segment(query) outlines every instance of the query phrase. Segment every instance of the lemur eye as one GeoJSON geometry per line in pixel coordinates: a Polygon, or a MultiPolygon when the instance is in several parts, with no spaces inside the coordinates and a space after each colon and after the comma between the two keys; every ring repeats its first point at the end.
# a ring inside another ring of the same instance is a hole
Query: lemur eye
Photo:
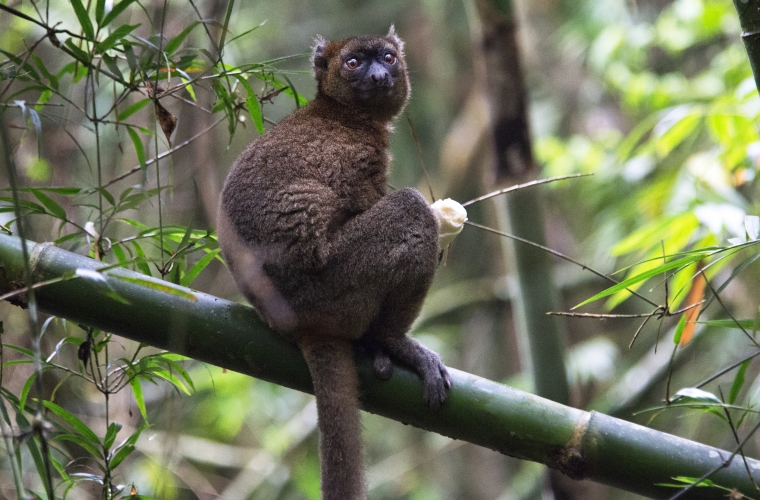
{"type": "Polygon", "coordinates": [[[386,53],[384,57],[384,61],[389,64],[393,64],[395,63],[397,59],[395,55],[391,53],[386,53]]]}
{"type": "Polygon", "coordinates": [[[345,64],[350,69],[355,69],[359,67],[359,62],[356,58],[352,58],[348,60],[347,60],[345,64]]]}

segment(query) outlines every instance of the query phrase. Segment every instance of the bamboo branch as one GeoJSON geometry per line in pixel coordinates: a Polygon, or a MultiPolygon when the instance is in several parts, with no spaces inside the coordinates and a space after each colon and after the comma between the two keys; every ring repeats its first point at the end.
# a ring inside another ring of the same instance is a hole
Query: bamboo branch
{"type": "MultiPolygon", "coordinates": [[[[576,479],[593,480],[653,498],[668,498],[679,490],[656,485],[677,476],[700,477],[713,470],[711,481],[751,496],[757,494],[741,460],[724,463],[731,453],[597,413],[570,408],[452,368],[454,387],[446,404],[437,412],[431,412],[423,405],[419,378],[399,367],[388,382],[374,378],[370,361],[360,357],[361,400],[365,410],[454,438],[474,443],[514,457],[543,463],[576,479]]],[[[108,286],[80,271],[78,278],[56,282],[36,289],[38,305],[45,312],[77,321],[144,343],[305,392],[312,392],[308,369],[297,348],[266,327],[249,307],[114,267],[103,273],[108,286]],[[129,277],[156,282],[155,288],[130,282],[129,277]],[[128,303],[112,299],[114,291],[128,303]]],[[[106,264],[46,244],[35,244],[29,256],[35,281],[49,280],[82,269],[95,271],[106,264]]],[[[20,239],[0,234],[0,295],[22,285],[23,263],[20,239]]],[[[682,498],[717,499],[726,497],[723,489],[702,487],[689,490],[682,498]]],[[[749,470],[760,470],[760,461],[748,459],[749,470]]]]}

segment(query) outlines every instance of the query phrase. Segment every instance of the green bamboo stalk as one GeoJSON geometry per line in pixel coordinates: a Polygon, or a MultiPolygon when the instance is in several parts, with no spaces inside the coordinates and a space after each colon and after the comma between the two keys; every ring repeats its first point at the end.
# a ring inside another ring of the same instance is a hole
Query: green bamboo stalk
{"type": "Polygon", "coordinates": [[[733,0],[738,14],[742,31],[742,37],[748,56],[755,80],[756,86],[760,90],[760,1],[756,0],[733,0]]]}
{"type": "MultiPolygon", "coordinates": [[[[437,412],[428,411],[422,402],[422,386],[416,375],[398,367],[389,381],[380,381],[374,376],[369,359],[358,358],[363,408],[367,411],[519,458],[543,463],[576,479],[589,479],[653,498],[669,498],[676,490],[656,485],[677,476],[699,477],[722,464],[730,453],[594,412],[587,413],[451,368],[454,386],[445,405],[437,412]]],[[[104,267],[103,263],[45,244],[29,244],[31,265],[35,282],[79,275],[37,288],[38,307],[48,313],[86,324],[129,338],[304,392],[312,392],[308,369],[297,348],[261,323],[251,308],[122,269],[110,269],[94,279],[88,272],[104,267]],[[150,281],[150,287],[135,280],[150,281]],[[114,299],[114,292],[123,300],[114,299]]],[[[20,239],[0,234],[0,295],[23,286],[23,261],[20,239]]],[[[716,471],[711,479],[717,484],[750,494],[756,494],[740,459],[734,459],[731,464],[716,471]]],[[[682,498],[705,499],[725,498],[725,491],[715,488],[693,488],[682,498]]],[[[751,470],[760,470],[760,461],[748,460],[751,470]]]]}
{"type": "MultiPolygon", "coordinates": [[[[476,72],[490,96],[492,138],[497,182],[516,184],[535,177],[538,169],[534,161],[528,117],[528,96],[523,77],[512,2],[501,0],[476,0],[473,4],[476,12],[470,15],[479,19],[479,32],[475,36],[483,61],[476,72]]],[[[563,320],[557,316],[547,316],[547,312],[560,310],[559,293],[554,283],[552,261],[546,252],[525,244],[502,239],[505,259],[515,270],[518,286],[513,309],[521,348],[521,359],[529,360],[536,394],[563,404],[569,404],[569,390],[564,359],[564,340],[566,335],[563,320]]],[[[499,229],[545,246],[542,190],[519,190],[496,200],[499,229]]]]}

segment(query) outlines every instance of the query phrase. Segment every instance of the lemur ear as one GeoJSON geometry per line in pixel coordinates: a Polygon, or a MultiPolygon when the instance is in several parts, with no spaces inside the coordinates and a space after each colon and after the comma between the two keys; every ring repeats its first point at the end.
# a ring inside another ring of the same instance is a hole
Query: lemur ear
{"type": "Polygon", "coordinates": [[[312,64],[314,75],[317,80],[320,80],[327,69],[328,61],[325,55],[327,43],[327,40],[323,37],[318,35],[314,41],[312,60],[312,64]]]}
{"type": "Polygon", "coordinates": [[[391,24],[388,34],[385,36],[390,39],[398,46],[399,50],[403,51],[404,46],[404,42],[396,35],[395,26],[391,24]]]}

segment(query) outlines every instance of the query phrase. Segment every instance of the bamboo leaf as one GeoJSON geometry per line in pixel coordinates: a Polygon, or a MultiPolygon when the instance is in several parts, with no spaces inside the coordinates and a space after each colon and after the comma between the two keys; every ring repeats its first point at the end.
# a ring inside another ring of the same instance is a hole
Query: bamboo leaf
{"type": "Polygon", "coordinates": [[[55,436],[53,440],[60,441],[68,441],[73,442],[77,444],[88,452],[93,457],[98,458],[102,458],[103,454],[99,446],[92,443],[80,435],[69,433],[64,433],[55,436]]]}
{"type": "Polygon", "coordinates": [[[34,357],[33,351],[30,349],[25,348],[18,346],[10,344],[2,344],[3,348],[7,348],[16,351],[29,357],[32,358],[34,357]]]}
{"type": "MultiPolygon", "coordinates": [[[[701,117],[694,114],[685,114],[677,119],[655,139],[655,149],[660,157],[664,157],[668,155],[687,138],[693,135],[696,128],[701,122],[701,117]]],[[[663,121],[656,126],[654,131],[656,136],[661,124],[670,118],[671,113],[668,113],[668,118],[663,119],[663,121]]],[[[683,113],[690,113],[691,109],[684,109],[683,113]]],[[[679,108],[674,114],[679,114],[683,111],[679,108]]]]}
{"type": "Polygon", "coordinates": [[[645,250],[649,250],[653,248],[659,248],[664,234],[671,235],[673,230],[682,233],[689,233],[699,227],[699,219],[691,212],[686,213],[673,216],[664,216],[650,224],[648,224],[630,234],[614,245],[611,251],[612,255],[617,256],[624,255],[636,251],[645,250]]]}
{"type": "Polygon", "coordinates": [[[79,433],[79,435],[93,445],[99,446],[100,442],[96,434],[77,417],[58,405],[50,401],[43,401],[43,405],[52,412],[58,416],[71,426],[75,430],[79,433]]]}
{"type": "Polygon", "coordinates": [[[220,37],[219,48],[219,52],[220,58],[223,53],[226,45],[225,41],[228,32],[230,21],[235,2],[233,1],[229,1],[227,7],[224,23],[222,27],[222,32],[220,37]]]}
{"type": "MultiPolygon", "coordinates": [[[[78,47],[75,43],[72,38],[69,38],[64,42],[66,46],[72,53],[77,60],[83,63],[89,63],[89,58],[88,54],[78,47]]],[[[78,76],[80,75],[75,75],[74,82],[78,81],[78,76]]]]}
{"type": "Polygon", "coordinates": [[[147,226],[137,221],[131,219],[123,218],[119,218],[118,221],[123,222],[129,225],[139,229],[142,231],[144,231],[148,230],[147,226]]]}
{"type": "Polygon", "coordinates": [[[203,256],[195,265],[185,273],[180,282],[182,286],[188,287],[197,277],[220,252],[221,250],[217,248],[203,256]]]}
{"type": "Polygon", "coordinates": [[[264,126],[262,110],[257,97],[251,85],[243,75],[235,75],[235,77],[245,89],[247,93],[246,102],[246,106],[252,118],[257,131],[260,135],[264,133],[264,126]]]}
{"type": "Polygon", "coordinates": [[[114,244],[111,248],[113,253],[120,265],[125,266],[129,260],[126,255],[121,245],[114,244]]]}
{"type": "MultiPolygon", "coordinates": [[[[47,476],[45,461],[37,441],[32,439],[33,440],[28,440],[27,444],[29,451],[33,458],[37,472],[38,477],[43,478],[47,476]]],[[[53,498],[53,491],[48,491],[47,494],[48,498],[53,498]]],[[[44,500],[42,496],[37,496],[36,500],[44,500]]],[[[50,489],[46,481],[46,490],[51,490],[50,489]]]]}
{"type": "Polygon", "coordinates": [[[180,364],[166,356],[162,356],[161,359],[169,367],[169,371],[178,373],[189,387],[195,392],[195,387],[191,377],[187,371],[180,364]]]}
{"type": "Polygon", "coordinates": [[[247,35],[261,27],[265,25],[267,21],[265,20],[258,25],[235,36],[226,43],[229,44],[247,35]]]}
{"type": "Polygon", "coordinates": [[[697,484],[697,478],[684,476],[677,476],[672,479],[680,482],[680,484],[672,483],[657,483],[657,485],[662,486],[682,488],[686,485],[690,485],[693,484],[697,487],[713,487],[716,485],[709,479],[704,479],[697,484]]]}
{"type": "Polygon", "coordinates": [[[114,58],[107,54],[102,54],[102,58],[104,62],[110,71],[120,79],[125,80],[120,68],[114,58]]]}
{"type": "Polygon", "coordinates": [[[151,370],[151,373],[169,382],[177,388],[187,395],[191,395],[191,393],[184,384],[172,371],[168,370],[159,370],[151,370]]]}
{"type": "Polygon", "coordinates": [[[745,227],[747,235],[750,240],[757,240],[760,235],[760,217],[756,216],[745,216],[745,227]]]}
{"type": "Polygon", "coordinates": [[[159,354],[162,360],[181,361],[189,361],[194,359],[184,355],[171,352],[164,352],[159,354]]]}
{"type": "MultiPolygon", "coordinates": [[[[44,207],[36,203],[26,200],[19,200],[19,204],[22,209],[26,210],[31,213],[40,214],[46,214],[47,212],[44,207]]],[[[11,204],[11,208],[10,212],[14,210],[12,206],[13,202],[13,199],[8,197],[0,197],[0,202],[5,202],[11,204]]]]}
{"type": "Polygon", "coordinates": [[[113,469],[115,468],[136,449],[134,445],[128,445],[119,449],[117,453],[113,457],[110,462],[110,468],[113,469]]]}
{"type": "Polygon", "coordinates": [[[50,86],[54,90],[58,91],[59,83],[57,77],[49,72],[43,62],[41,58],[35,54],[32,54],[32,57],[36,65],[44,77],[48,79],[50,86]]]}
{"type": "MultiPolygon", "coordinates": [[[[62,346],[69,344],[79,347],[83,343],[82,339],[74,337],[65,337],[58,342],[52,352],[48,356],[45,360],[46,363],[50,363],[59,353],[62,346]]],[[[56,317],[51,316],[46,322],[46,326],[49,321],[56,317]]]]}
{"type": "Polygon", "coordinates": [[[130,385],[132,389],[135,400],[141,415],[144,421],[147,422],[148,418],[140,380],[138,377],[132,377],[130,380],[130,385]]]}
{"type": "Polygon", "coordinates": [[[133,143],[137,157],[143,173],[147,173],[147,166],[144,147],[142,142],[136,131],[134,131],[132,127],[127,127],[127,130],[133,143]]]}
{"type": "MultiPolygon", "coordinates": [[[[185,89],[190,96],[193,101],[197,103],[197,98],[195,90],[193,85],[189,83],[192,79],[184,77],[180,79],[184,85],[185,83],[185,89]]],[[[184,72],[180,71],[179,72],[184,74],[184,72]]]]}
{"type": "Polygon", "coordinates": [[[749,365],[751,360],[747,359],[744,363],[742,363],[735,377],[730,390],[727,402],[733,405],[737,398],[740,391],[744,384],[746,371],[749,365]]]}
{"type": "Polygon", "coordinates": [[[666,263],[631,277],[599,293],[575,306],[574,309],[616,293],[630,287],[635,284],[661,274],[667,271],[687,265],[699,260],[704,257],[703,252],[696,255],[689,255],[666,263]]]}
{"type": "Polygon", "coordinates": [[[682,399],[695,402],[710,404],[722,405],[723,403],[718,397],[711,393],[695,387],[690,387],[688,388],[684,388],[680,390],[675,394],[673,399],[682,399]]]}
{"type": "Polygon", "coordinates": [[[96,191],[100,194],[106,199],[111,206],[115,206],[115,200],[113,196],[107,189],[104,188],[100,188],[96,191]]]}
{"type": "Polygon", "coordinates": [[[126,188],[124,191],[122,191],[119,196],[119,201],[121,202],[134,190],[134,186],[126,188]]]}
{"type": "MultiPolygon", "coordinates": [[[[24,192],[41,191],[53,193],[61,195],[70,196],[75,196],[83,192],[85,190],[81,188],[71,187],[39,187],[37,188],[18,188],[18,192],[24,192]]],[[[10,188],[2,189],[3,191],[10,190],[10,188]]]]}
{"type": "Polygon", "coordinates": [[[49,197],[40,191],[36,189],[32,189],[32,194],[43,204],[50,214],[57,218],[62,220],[66,220],[66,213],[64,209],[57,203],[49,197]]]}
{"type": "Polygon", "coordinates": [[[140,271],[147,276],[151,276],[150,266],[147,265],[148,260],[146,255],[144,251],[140,245],[137,241],[132,241],[132,244],[135,250],[135,252],[138,258],[137,266],[140,271]]]}
{"type": "Polygon", "coordinates": [[[147,426],[142,424],[131,436],[121,443],[115,448],[110,461],[111,470],[116,467],[128,456],[135,450],[135,444],[141,433],[147,426]]]}
{"type": "Polygon", "coordinates": [[[27,380],[22,389],[19,395],[19,411],[23,412],[25,409],[26,402],[30,391],[36,379],[37,373],[35,370],[30,376],[27,380]]]}
{"type": "Polygon", "coordinates": [[[105,14],[105,0],[97,0],[96,4],[95,13],[95,18],[98,25],[100,26],[101,23],[105,14]]]}
{"type": "MultiPolygon", "coordinates": [[[[0,49],[0,54],[2,54],[9,58],[13,63],[24,71],[31,78],[35,81],[42,83],[39,75],[29,63],[25,63],[24,61],[13,54],[2,49],[0,49]]],[[[19,73],[16,77],[20,79],[23,77],[19,73]]],[[[17,73],[19,71],[17,67],[16,69],[17,73]]]]}
{"type": "Polygon", "coordinates": [[[138,60],[131,45],[124,46],[124,51],[127,62],[130,69],[133,73],[137,71],[138,67],[138,60]]]}
{"type": "Polygon", "coordinates": [[[101,54],[112,48],[132,31],[140,25],[138,24],[134,25],[121,25],[116,29],[106,38],[102,41],[96,44],[96,52],[101,54]]]}
{"type": "Polygon", "coordinates": [[[673,338],[674,344],[679,345],[681,341],[681,337],[684,330],[687,324],[687,315],[683,314],[680,318],[675,330],[673,338]]]}
{"type": "Polygon", "coordinates": [[[61,476],[62,480],[70,485],[73,484],[71,480],[63,465],[51,455],[50,460],[56,470],[61,476]]]}
{"type": "Polygon", "coordinates": [[[136,0],[124,0],[115,5],[109,13],[105,15],[100,26],[104,27],[108,25],[132,3],[136,0]]]}
{"type": "Polygon", "coordinates": [[[145,98],[127,107],[121,111],[118,115],[118,120],[121,121],[125,120],[127,118],[143,108],[153,101],[149,98],[145,98]]]}
{"type": "Polygon", "coordinates": [[[734,321],[733,319],[720,319],[716,320],[699,321],[698,324],[703,324],[709,326],[720,328],[729,328],[738,329],[753,330],[755,323],[755,319],[750,319],[734,321]]]}
{"type": "Polygon", "coordinates": [[[201,21],[195,21],[188,26],[181,32],[176,36],[167,42],[164,50],[167,55],[173,54],[179,47],[188,35],[201,21]]]}
{"type": "Polygon", "coordinates": [[[51,90],[47,89],[42,92],[35,105],[34,108],[35,111],[39,112],[49,100],[53,94],[51,90]]]}
{"type": "MultiPolygon", "coordinates": [[[[165,189],[169,186],[164,186],[161,188],[156,188],[149,190],[136,193],[128,196],[122,200],[121,199],[116,212],[119,213],[130,209],[137,208],[139,204],[150,199],[160,193],[160,191],[165,189]]],[[[127,222],[129,219],[118,219],[128,223],[137,227],[146,227],[136,225],[134,220],[127,222]]]]}
{"type": "Polygon", "coordinates": [[[96,483],[102,485],[103,483],[103,479],[100,475],[85,473],[73,473],[69,475],[83,481],[88,481],[96,483]]]}
{"type": "Polygon", "coordinates": [[[93,41],[95,40],[95,32],[87,11],[81,1],[82,0],[70,0],[73,9],[79,22],[83,32],[88,40],[93,41]]]}
{"type": "Polygon", "coordinates": [[[8,361],[3,363],[2,366],[5,367],[9,367],[19,365],[23,365],[32,364],[35,362],[32,360],[16,360],[14,361],[8,361]]]}
{"type": "Polygon", "coordinates": [[[113,444],[118,433],[122,429],[122,425],[115,422],[111,422],[107,430],[104,440],[103,445],[105,449],[110,449],[113,444]]]}
{"type": "Polygon", "coordinates": [[[193,232],[192,226],[192,222],[184,229],[184,233],[181,242],[180,240],[179,248],[183,250],[188,243],[190,239],[193,232]]]}

